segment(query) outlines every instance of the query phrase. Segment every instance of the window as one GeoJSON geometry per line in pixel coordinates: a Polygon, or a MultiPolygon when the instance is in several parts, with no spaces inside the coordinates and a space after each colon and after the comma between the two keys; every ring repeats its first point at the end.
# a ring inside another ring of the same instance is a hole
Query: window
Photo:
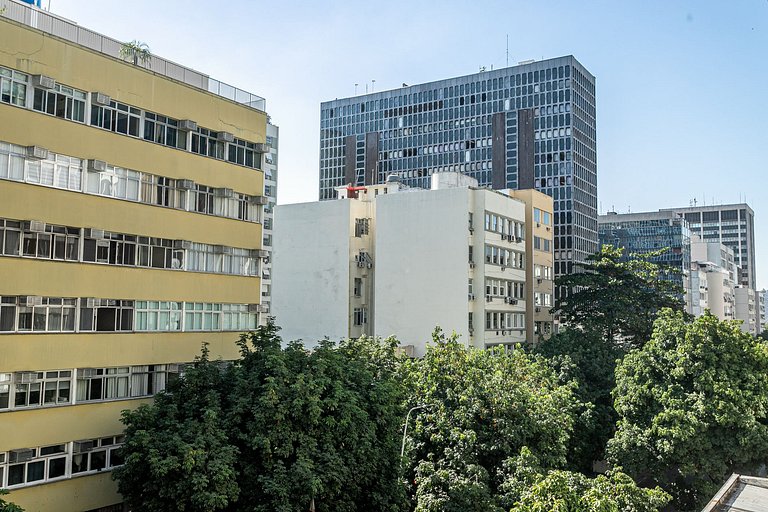
{"type": "Polygon", "coordinates": [[[359,308],[354,308],[353,315],[353,322],[355,326],[361,326],[367,324],[367,308],[363,307],[359,308]]]}
{"type": "Polygon", "coordinates": [[[34,89],[33,109],[42,112],[61,118],[83,123],[85,120],[85,110],[86,92],[82,91],[57,83],[52,90],[48,90],[37,88],[34,89]]]}
{"type": "Polygon", "coordinates": [[[109,165],[108,165],[105,171],[100,171],[88,170],[87,192],[93,194],[135,201],[139,201],[139,192],[141,177],[139,172],[109,165]]]}
{"type": "Polygon", "coordinates": [[[136,265],[142,267],[146,267],[166,269],[183,269],[184,252],[181,248],[177,248],[174,240],[150,237],[139,236],[137,239],[137,258],[136,265]]]}
{"type": "Polygon", "coordinates": [[[221,304],[203,303],[184,303],[185,315],[184,331],[213,331],[221,329],[221,304]]]}
{"type": "Polygon", "coordinates": [[[369,218],[355,218],[355,237],[361,237],[369,234],[369,218]]]}
{"type": "Polygon", "coordinates": [[[138,137],[141,117],[141,110],[122,103],[111,101],[108,106],[92,105],[91,118],[91,125],[115,132],[132,136],[138,137]]]}
{"type": "Polygon", "coordinates": [[[355,297],[361,297],[363,292],[362,290],[363,282],[362,284],[362,280],[363,279],[355,277],[354,280],[353,293],[355,297]]]}
{"type": "Polygon", "coordinates": [[[21,221],[16,221],[4,219],[0,219],[0,254],[11,256],[20,256],[22,235],[23,231],[21,221]]]}
{"type": "Polygon", "coordinates": [[[182,331],[182,302],[153,301],[136,301],[136,331],[182,331]]]}
{"type": "Polygon", "coordinates": [[[214,188],[203,185],[196,185],[194,190],[192,192],[192,201],[191,203],[193,210],[199,213],[214,214],[214,188]]]}
{"type": "Polygon", "coordinates": [[[177,367],[177,365],[145,365],[143,366],[135,366],[131,367],[130,388],[130,396],[135,397],[150,396],[166,389],[168,380],[168,370],[172,367],[177,367]]]}
{"type": "Polygon", "coordinates": [[[14,376],[14,395],[13,404],[15,408],[28,407],[38,407],[44,405],[54,405],[71,404],[71,390],[72,370],[56,370],[54,371],[26,372],[17,372],[14,376]]]}
{"type": "Polygon", "coordinates": [[[534,208],[534,222],[539,223],[541,222],[541,210],[537,209],[539,208],[534,208]]]}
{"type": "Polygon", "coordinates": [[[2,67],[0,67],[0,101],[2,102],[24,107],[26,104],[26,98],[27,84],[30,77],[26,74],[22,73],[2,67]]]}
{"type": "Polygon", "coordinates": [[[233,143],[228,143],[228,152],[227,161],[254,168],[261,168],[259,155],[255,151],[255,144],[244,140],[235,138],[233,143]]]}
{"type": "Polygon", "coordinates": [[[191,151],[198,154],[219,159],[224,159],[224,143],[217,140],[218,133],[204,128],[199,127],[197,131],[192,133],[192,142],[191,151]]]}
{"type": "Polygon", "coordinates": [[[257,315],[254,313],[249,313],[248,305],[244,304],[224,304],[221,306],[222,326],[222,330],[227,331],[243,331],[257,328],[257,315]]]}
{"type": "Polygon", "coordinates": [[[88,298],[82,298],[80,312],[80,326],[78,330],[88,332],[104,332],[131,331],[133,327],[134,301],[125,300],[106,299],[88,298]]]}
{"type": "Polygon", "coordinates": [[[187,201],[187,191],[182,189],[177,188],[177,180],[144,173],[141,173],[141,185],[140,196],[143,203],[156,205],[171,208],[186,209],[187,201]]]}
{"type": "Polygon", "coordinates": [[[77,375],[76,396],[76,401],[80,402],[113,399],[127,398],[129,395],[129,375],[130,371],[129,367],[117,367],[115,368],[84,368],[78,369],[77,375]]]}
{"type": "Polygon", "coordinates": [[[23,332],[75,332],[76,299],[68,298],[38,297],[25,297],[2,297],[2,313],[0,313],[0,327],[4,330],[23,332]],[[11,299],[15,299],[16,306],[12,304],[11,299]]]}
{"type": "Polygon", "coordinates": [[[25,161],[26,149],[23,147],[6,143],[0,143],[0,178],[21,181],[25,179],[25,161]]]}
{"type": "Polygon", "coordinates": [[[71,467],[71,472],[73,476],[82,473],[97,471],[101,471],[105,469],[121,465],[123,461],[120,451],[122,444],[124,440],[124,436],[120,435],[100,439],[82,440],[73,442],[73,451],[71,467]]]}
{"type": "Polygon", "coordinates": [[[136,265],[136,245],[137,237],[132,235],[125,235],[116,233],[102,232],[95,230],[86,230],[83,245],[83,261],[89,262],[118,265],[136,265]]]}
{"type": "Polygon", "coordinates": [[[59,226],[49,224],[32,222],[23,222],[24,228],[22,246],[22,255],[30,257],[69,261],[78,261],[79,240],[80,228],[59,226]]]}
{"type": "Polygon", "coordinates": [[[174,148],[186,149],[186,133],[178,131],[178,121],[168,117],[149,112],[145,112],[144,117],[144,139],[174,148]]]}
{"type": "Polygon", "coordinates": [[[8,452],[8,487],[18,486],[62,478],[66,475],[67,444],[61,444],[29,449],[16,449],[8,452]]]}

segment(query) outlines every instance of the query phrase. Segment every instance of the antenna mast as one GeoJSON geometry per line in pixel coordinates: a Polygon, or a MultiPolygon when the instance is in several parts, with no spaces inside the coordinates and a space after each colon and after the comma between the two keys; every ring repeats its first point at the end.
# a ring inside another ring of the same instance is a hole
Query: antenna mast
{"type": "Polygon", "coordinates": [[[508,33],[506,36],[506,67],[509,67],[509,42],[508,33]]]}

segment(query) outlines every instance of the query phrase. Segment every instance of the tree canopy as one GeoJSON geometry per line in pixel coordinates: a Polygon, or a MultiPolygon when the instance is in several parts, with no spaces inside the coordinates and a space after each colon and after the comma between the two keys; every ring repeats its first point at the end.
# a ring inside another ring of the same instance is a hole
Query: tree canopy
{"type": "Polygon", "coordinates": [[[8,491],[5,489],[0,489],[0,512],[24,512],[24,509],[14,504],[3,499],[2,496],[7,495],[8,491]]]}
{"type": "Polygon", "coordinates": [[[313,499],[317,511],[403,510],[406,492],[399,482],[399,434],[404,402],[402,387],[396,377],[394,344],[364,338],[335,345],[325,340],[311,352],[294,343],[283,349],[276,328],[272,324],[240,337],[241,360],[228,365],[209,360],[207,351],[168,392],[157,395],[154,403],[123,414],[126,427],[125,464],[114,472],[121,493],[133,508],[150,511],[306,511],[313,499]]]}
{"type": "Polygon", "coordinates": [[[680,271],[652,261],[666,250],[625,256],[623,248],[615,248],[610,245],[603,245],[600,252],[587,257],[585,262],[575,264],[577,272],[559,277],[555,284],[570,291],[558,300],[555,311],[570,327],[600,336],[605,339],[633,346],[640,346],[650,338],[656,313],[665,307],[681,311],[684,305],[682,298],[683,289],[670,278],[680,271]]]}
{"type": "Polygon", "coordinates": [[[698,510],[717,490],[731,472],[751,472],[764,463],[768,454],[768,347],[740,329],[735,322],[722,322],[710,314],[688,322],[680,312],[663,311],[656,322],[652,340],[642,348],[628,354],[616,369],[615,407],[620,419],[615,436],[607,445],[610,461],[620,465],[642,485],[659,485],[673,495],[678,510],[698,510]]]}

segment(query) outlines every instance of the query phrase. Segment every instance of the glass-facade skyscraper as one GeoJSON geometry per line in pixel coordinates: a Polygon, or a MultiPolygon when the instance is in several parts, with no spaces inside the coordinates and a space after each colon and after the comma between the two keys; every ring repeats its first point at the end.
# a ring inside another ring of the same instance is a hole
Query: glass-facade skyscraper
{"type": "Polygon", "coordinates": [[[358,186],[384,183],[389,175],[397,175],[404,184],[414,187],[429,187],[429,177],[436,172],[456,171],[472,176],[483,186],[499,189],[537,189],[553,197],[555,213],[554,234],[555,274],[570,272],[573,264],[598,250],[597,221],[597,175],[595,97],[595,78],[572,56],[566,56],[422,84],[321,103],[319,199],[335,199],[335,187],[346,185],[358,186]]]}

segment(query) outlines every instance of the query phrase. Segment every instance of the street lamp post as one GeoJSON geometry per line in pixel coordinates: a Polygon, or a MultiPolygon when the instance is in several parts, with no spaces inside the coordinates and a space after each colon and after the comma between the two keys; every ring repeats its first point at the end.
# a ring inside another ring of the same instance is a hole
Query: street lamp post
{"type": "Polygon", "coordinates": [[[426,404],[413,407],[408,411],[406,416],[403,434],[401,448],[401,466],[402,464],[402,459],[404,456],[404,452],[408,426],[410,416],[413,411],[429,407],[429,404],[426,404]]]}

